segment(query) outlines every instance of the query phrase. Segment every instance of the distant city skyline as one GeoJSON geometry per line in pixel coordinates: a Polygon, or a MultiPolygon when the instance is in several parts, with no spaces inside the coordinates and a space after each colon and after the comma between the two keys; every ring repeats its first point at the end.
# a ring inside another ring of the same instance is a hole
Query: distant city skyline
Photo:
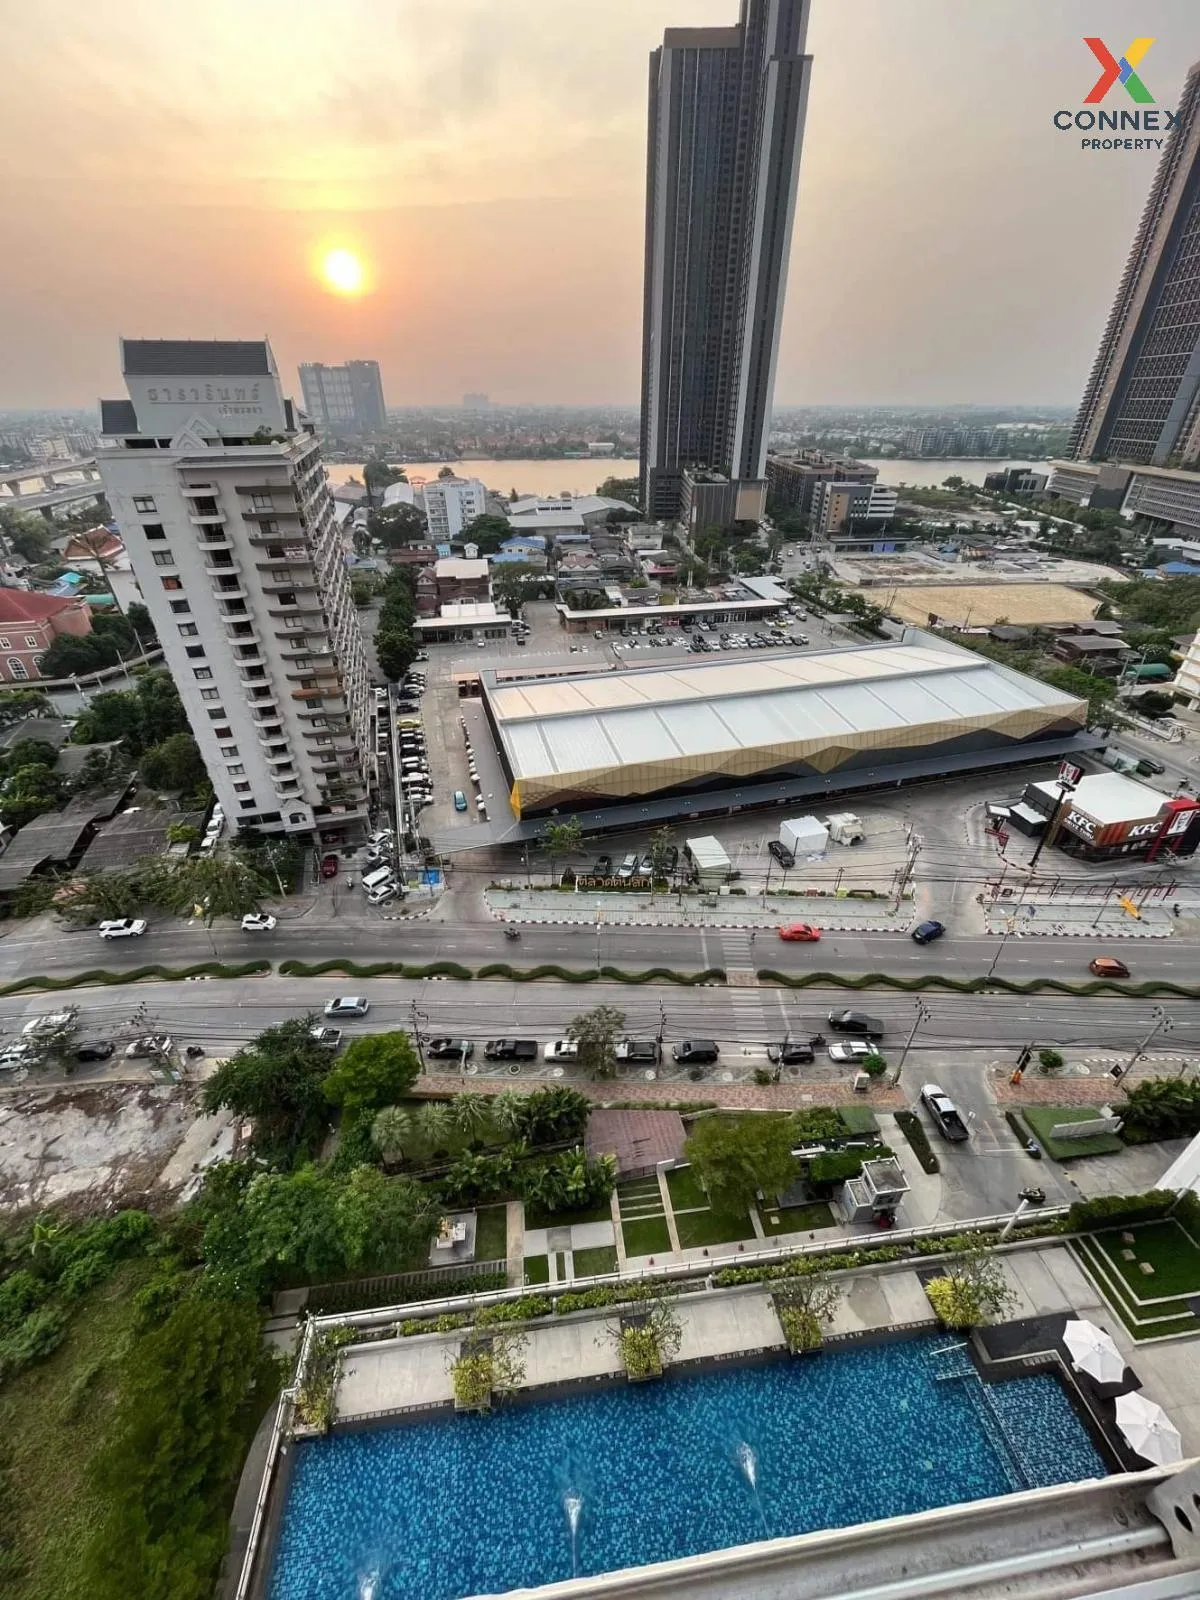
{"type": "MultiPolygon", "coordinates": [[[[646,59],[667,28],[728,25],[732,0],[619,0],[587,12],[545,0],[462,0],[452,8],[351,0],[335,14],[317,0],[216,1],[199,12],[164,11],[150,29],[138,10],[62,0],[31,10],[0,0],[0,23],[9,39],[0,139],[26,155],[0,173],[0,199],[14,241],[0,266],[0,409],[91,406],[111,380],[118,335],[270,337],[283,370],[366,351],[382,363],[392,405],[456,405],[467,392],[487,392],[492,404],[635,404],[639,387],[646,59]],[[327,264],[342,251],[361,260],[363,291],[327,264]]],[[[1030,1],[814,0],[807,45],[814,64],[775,396],[777,405],[1077,404],[1157,162],[1152,151],[1086,152],[1076,131],[1053,128],[1055,110],[1078,111],[1097,76],[1084,36],[1155,38],[1137,71],[1159,107],[1175,108],[1186,71],[1200,55],[1200,10],[1185,0],[1063,0],[1051,9],[1030,1]],[[937,39],[937,71],[930,79],[928,40],[937,39]]]]}

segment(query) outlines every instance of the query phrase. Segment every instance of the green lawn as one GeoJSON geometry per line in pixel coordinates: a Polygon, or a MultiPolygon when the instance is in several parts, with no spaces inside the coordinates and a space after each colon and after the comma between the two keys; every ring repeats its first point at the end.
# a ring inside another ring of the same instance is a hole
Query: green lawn
{"type": "Polygon", "coordinates": [[[574,1224],[601,1221],[611,1221],[611,1209],[606,1201],[603,1205],[580,1211],[548,1212],[530,1204],[525,1205],[525,1228],[566,1227],[574,1224]]]}
{"type": "Polygon", "coordinates": [[[709,1206],[709,1198],[692,1169],[688,1166],[671,1170],[667,1174],[667,1184],[674,1209],[703,1208],[709,1206]]]}
{"type": "Polygon", "coordinates": [[[617,1271],[618,1264],[617,1253],[614,1246],[600,1246],[573,1251],[574,1274],[579,1277],[612,1273],[617,1271]]]}
{"type": "Polygon", "coordinates": [[[1049,1155],[1059,1161],[1082,1157],[1118,1153],[1126,1147],[1116,1134],[1104,1133],[1087,1138],[1059,1139],[1054,1138],[1054,1129],[1060,1124],[1085,1120],[1088,1108],[1072,1107],[1037,1106],[1020,1108],[1020,1115],[1049,1155]]]}
{"type": "Polygon", "coordinates": [[[631,1221],[622,1221],[622,1231],[627,1256],[661,1255],[668,1254],[672,1248],[664,1215],[631,1221]]]}
{"type": "Polygon", "coordinates": [[[814,1202],[807,1205],[788,1207],[760,1207],[760,1216],[764,1232],[768,1236],[775,1236],[780,1234],[835,1226],[835,1219],[829,1206],[823,1202],[814,1202]]]}
{"type": "Polygon", "coordinates": [[[754,1230],[748,1213],[737,1213],[706,1208],[701,1210],[676,1211],[675,1218],[681,1248],[691,1248],[736,1242],[754,1237],[754,1230]]]}
{"type": "Polygon", "coordinates": [[[537,1285],[549,1283],[549,1264],[547,1255],[536,1255],[524,1257],[524,1280],[526,1285],[537,1285]]]}
{"type": "Polygon", "coordinates": [[[19,1566],[12,1571],[0,1565],[0,1590],[7,1600],[87,1600],[78,1572],[81,1549],[98,1516],[100,1500],[87,1475],[94,1452],[103,1441],[115,1398],[117,1365],[131,1328],[133,1293],[154,1268],[148,1261],[122,1267],[107,1283],[85,1296],[73,1313],[65,1342],[49,1359],[18,1374],[0,1394],[0,1439],[8,1472],[3,1510],[5,1542],[10,1541],[19,1566]]]}
{"type": "MultiPolygon", "coordinates": [[[[1139,1300],[1107,1250],[1100,1248],[1095,1235],[1080,1235],[1070,1243],[1088,1276],[1097,1284],[1107,1302],[1120,1318],[1133,1338],[1138,1341],[1200,1331],[1200,1320],[1185,1309],[1186,1301],[1178,1298],[1156,1306],[1147,1305],[1139,1300]]],[[[1142,1278],[1143,1285],[1152,1284],[1154,1279],[1142,1278]]]]}
{"type": "Polygon", "coordinates": [[[642,1220],[664,1216],[664,1208],[660,1190],[656,1179],[639,1179],[618,1186],[616,1191],[622,1219],[642,1220]]]}
{"type": "Polygon", "coordinates": [[[475,1255],[475,1259],[479,1261],[504,1260],[507,1253],[507,1208],[503,1204],[478,1210],[475,1255]]]}
{"type": "Polygon", "coordinates": [[[1179,1224],[1170,1219],[1091,1235],[1092,1241],[1126,1282],[1136,1300],[1145,1301],[1180,1295],[1200,1295],[1200,1249],[1179,1224]],[[1144,1274],[1138,1265],[1143,1261],[1154,1267],[1153,1275],[1144,1274]],[[1124,1249],[1134,1250],[1135,1260],[1125,1260],[1121,1254],[1124,1249]],[[1128,1245],[1121,1236],[1126,1230],[1134,1235],[1134,1242],[1128,1245]]]}
{"type": "Polygon", "coordinates": [[[859,1104],[848,1104],[837,1107],[838,1114],[850,1134],[859,1135],[878,1133],[879,1125],[876,1115],[869,1107],[859,1104]]]}

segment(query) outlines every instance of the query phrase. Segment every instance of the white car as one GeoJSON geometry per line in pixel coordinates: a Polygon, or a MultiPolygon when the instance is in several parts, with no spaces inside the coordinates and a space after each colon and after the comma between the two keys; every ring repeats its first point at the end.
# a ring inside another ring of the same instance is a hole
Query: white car
{"type": "Polygon", "coordinates": [[[78,1014],[78,1009],[72,1007],[59,1013],[43,1014],[30,1019],[23,1027],[22,1032],[25,1037],[56,1032],[73,1024],[78,1014]]]}
{"type": "Polygon", "coordinates": [[[27,1065],[35,1053],[30,1044],[15,1041],[0,1050],[0,1072],[16,1071],[27,1065]]]}
{"type": "Polygon", "coordinates": [[[342,1030],[335,1028],[328,1028],[317,1025],[310,1028],[310,1037],[320,1045],[331,1050],[335,1050],[340,1046],[342,1039],[342,1030]]]}
{"type": "Polygon", "coordinates": [[[385,904],[401,895],[399,887],[394,881],[378,885],[366,894],[367,903],[374,906],[385,904]]]}
{"type": "Polygon", "coordinates": [[[862,1039],[847,1039],[829,1044],[828,1053],[830,1060],[837,1062],[855,1062],[875,1053],[878,1047],[870,1041],[862,1039]]]}
{"type": "Polygon", "coordinates": [[[325,1004],[324,1015],[331,1018],[344,1017],[364,1017],[370,1009],[370,1002],[362,997],[343,996],[331,1000],[325,1004]]]}
{"type": "Polygon", "coordinates": [[[147,931],[148,923],[143,919],[120,918],[101,922],[99,926],[99,936],[104,939],[113,939],[129,937],[140,937],[147,931]]]}
{"type": "Polygon", "coordinates": [[[173,1047],[173,1039],[166,1035],[148,1035],[134,1039],[126,1048],[124,1054],[127,1059],[166,1057],[171,1054],[173,1047]]]}
{"type": "Polygon", "coordinates": [[[544,1049],[544,1060],[549,1061],[575,1060],[579,1052],[579,1044],[576,1039],[564,1038],[549,1042],[544,1049]]]}
{"type": "Polygon", "coordinates": [[[242,931],[274,931],[278,921],[274,915],[263,913],[245,914],[241,920],[242,931]]]}

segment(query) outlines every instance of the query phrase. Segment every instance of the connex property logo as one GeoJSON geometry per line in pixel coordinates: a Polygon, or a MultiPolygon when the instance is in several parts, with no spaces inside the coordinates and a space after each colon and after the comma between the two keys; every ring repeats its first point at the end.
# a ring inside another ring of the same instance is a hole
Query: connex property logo
{"type": "MultiPolygon", "coordinates": [[[[1094,151],[1131,150],[1160,150],[1165,142],[1162,135],[1172,127],[1176,119],[1175,112],[1156,108],[1151,110],[1108,109],[1095,111],[1089,109],[1056,111],[1052,118],[1058,131],[1077,131],[1091,136],[1080,138],[1080,148],[1094,151]],[[1105,130],[1121,137],[1102,137],[1105,130]]],[[[1084,107],[1100,105],[1117,85],[1122,86],[1130,100],[1139,107],[1154,106],[1154,97],[1136,70],[1155,41],[1149,37],[1136,37],[1120,55],[1115,55],[1099,37],[1087,37],[1083,40],[1101,66],[1101,73],[1084,100],[1084,107]]]]}

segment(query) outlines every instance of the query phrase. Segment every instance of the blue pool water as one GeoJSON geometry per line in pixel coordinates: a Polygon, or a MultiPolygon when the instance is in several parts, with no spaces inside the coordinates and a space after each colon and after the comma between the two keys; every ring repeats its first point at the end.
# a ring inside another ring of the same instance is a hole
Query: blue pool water
{"type": "Polygon", "coordinates": [[[269,1600],[449,1600],[570,1578],[574,1574],[566,1496],[581,1497],[575,1548],[579,1576],[774,1537],[908,1513],[1033,1486],[1104,1475],[1107,1470],[1054,1378],[1037,1375],[983,1388],[941,1335],[754,1367],[734,1367],[507,1407],[488,1417],[442,1417],[300,1443],[276,1551],[269,1600]],[[757,1497],[739,1460],[739,1444],[753,1450],[757,1497]]]}

